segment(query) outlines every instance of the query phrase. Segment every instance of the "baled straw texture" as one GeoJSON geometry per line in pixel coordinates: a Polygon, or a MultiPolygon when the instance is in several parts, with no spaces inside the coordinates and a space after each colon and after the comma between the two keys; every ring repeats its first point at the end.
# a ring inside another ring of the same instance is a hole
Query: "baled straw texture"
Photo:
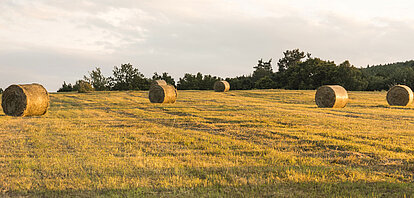
{"type": "Polygon", "coordinates": [[[49,106],[49,96],[47,91],[42,85],[36,84],[25,84],[23,85],[12,85],[7,88],[3,93],[2,98],[2,106],[3,110],[6,115],[15,116],[38,116],[43,115],[46,113],[49,106]]]}
{"type": "Polygon", "coordinates": [[[79,86],[78,93],[88,93],[94,91],[94,89],[90,83],[82,80],[81,81],[80,80],[78,84],[79,86]]]}
{"type": "Polygon", "coordinates": [[[216,82],[215,82],[214,86],[214,90],[217,92],[226,92],[230,90],[230,84],[226,81],[218,81],[216,82]]]}
{"type": "Polygon", "coordinates": [[[170,85],[154,85],[150,88],[149,93],[149,99],[151,103],[175,103],[177,96],[177,91],[174,86],[170,85]]]}
{"type": "Polygon", "coordinates": [[[150,87],[151,87],[155,85],[167,85],[166,81],[164,80],[153,80],[150,87]]]}
{"type": "Polygon", "coordinates": [[[316,93],[315,96],[315,101],[318,107],[323,108],[341,108],[345,107],[348,101],[348,96],[347,92],[342,86],[336,85],[326,85],[318,88],[316,93]]]}
{"type": "Polygon", "coordinates": [[[395,85],[387,92],[387,96],[386,97],[387,101],[390,106],[406,106],[412,103],[413,101],[413,93],[411,89],[407,86],[403,85],[395,85]]]}

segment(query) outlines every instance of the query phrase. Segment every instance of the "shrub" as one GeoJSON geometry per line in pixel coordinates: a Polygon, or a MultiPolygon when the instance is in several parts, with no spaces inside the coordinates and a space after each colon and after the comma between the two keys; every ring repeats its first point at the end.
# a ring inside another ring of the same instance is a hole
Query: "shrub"
{"type": "Polygon", "coordinates": [[[69,92],[74,91],[74,89],[72,85],[73,84],[68,83],[70,84],[66,84],[65,80],[64,83],[63,83],[61,88],[58,88],[60,89],[56,91],[59,92],[69,92]]]}
{"type": "Polygon", "coordinates": [[[255,88],[260,89],[271,89],[276,87],[276,83],[268,76],[266,76],[258,80],[255,84],[255,88]]]}
{"type": "Polygon", "coordinates": [[[85,81],[81,80],[80,80],[78,81],[77,81],[76,85],[75,85],[78,90],[79,93],[86,93],[94,91],[94,90],[91,85],[91,84],[85,81]]]}

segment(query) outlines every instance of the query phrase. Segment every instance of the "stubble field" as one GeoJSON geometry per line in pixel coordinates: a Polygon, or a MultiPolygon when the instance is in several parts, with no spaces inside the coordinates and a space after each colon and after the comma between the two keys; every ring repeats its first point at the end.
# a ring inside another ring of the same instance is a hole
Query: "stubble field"
{"type": "Polygon", "coordinates": [[[385,101],[386,92],[349,92],[350,101],[345,109],[327,109],[317,108],[314,101],[315,91],[252,90],[221,93],[210,91],[179,91],[179,98],[175,104],[149,104],[147,91],[118,92],[97,92],[85,94],[71,93],[50,93],[51,105],[47,114],[41,117],[18,118],[6,116],[0,108],[0,196],[113,196],[237,196],[285,196],[298,197],[339,196],[349,197],[414,196],[414,107],[389,107],[385,101]]]}

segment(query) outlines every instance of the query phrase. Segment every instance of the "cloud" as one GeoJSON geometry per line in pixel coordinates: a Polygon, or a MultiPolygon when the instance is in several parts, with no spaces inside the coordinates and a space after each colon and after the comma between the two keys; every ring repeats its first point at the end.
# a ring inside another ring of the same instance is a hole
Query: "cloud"
{"type": "Polygon", "coordinates": [[[278,60],[286,49],[299,48],[323,59],[332,60],[338,63],[348,59],[356,66],[363,66],[412,59],[413,50],[410,45],[414,31],[414,15],[409,12],[398,13],[407,10],[408,0],[405,6],[398,4],[391,6],[384,1],[335,1],[319,0],[315,1],[283,0],[278,1],[228,0],[184,0],[180,1],[164,0],[144,1],[122,0],[117,1],[103,0],[88,1],[78,0],[69,1],[59,0],[49,0],[39,1],[19,0],[2,2],[0,6],[0,48],[0,87],[4,87],[13,82],[43,82],[50,91],[56,90],[64,80],[74,82],[95,67],[100,67],[108,76],[114,66],[124,63],[132,63],[149,78],[153,72],[168,72],[178,80],[183,74],[200,72],[226,77],[232,77],[238,75],[249,74],[259,58],[278,60]]]}

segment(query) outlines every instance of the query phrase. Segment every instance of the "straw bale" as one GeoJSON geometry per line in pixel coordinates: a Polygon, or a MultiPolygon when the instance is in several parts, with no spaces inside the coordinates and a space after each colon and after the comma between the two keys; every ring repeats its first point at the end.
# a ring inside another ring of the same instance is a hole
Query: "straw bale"
{"type": "Polygon", "coordinates": [[[149,91],[149,99],[151,103],[175,103],[177,96],[177,91],[174,86],[170,85],[152,85],[149,91]]]}
{"type": "Polygon", "coordinates": [[[151,82],[151,86],[149,87],[151,87],[155,85],[167,85],[167,82],[164,80],[154,80],[151,82]]]}
{"type": "Polygon", "coordinates": [[[230,90],[230,84],[226,81],[218,81],[216,82],[215,82],[214,86],[214,90],[217,92],[226,92],[230,90]]]}
{"type": "Polygon", "coordinates": [[[390,106],[406,106],[412,103],[413,101],[413,93],[411,89],[407,86],[403,85],[395,85],[387,92],[387,96],[386,97],[387,101],[390,106]]]}
{"type": "Polygon", "coordinates": [[[348,101],[348,96],[347,92],[342,86],[336,85],[325,85],[320,87],[319,87],[315,95],[315,101],[318,107],[323,108],[341,108],[345,107],[348,101]]]}
{"type": "Polygon", "coordinates": [[[42,85],[38,84],[25,84],[21,85],[11,85],[3,92],[2,97],[2,106],[3,110],[6,115],[15,116],[38,116],[43,115],[46,113],[49,106],[49,96],[47,91],[42,85]]]}

